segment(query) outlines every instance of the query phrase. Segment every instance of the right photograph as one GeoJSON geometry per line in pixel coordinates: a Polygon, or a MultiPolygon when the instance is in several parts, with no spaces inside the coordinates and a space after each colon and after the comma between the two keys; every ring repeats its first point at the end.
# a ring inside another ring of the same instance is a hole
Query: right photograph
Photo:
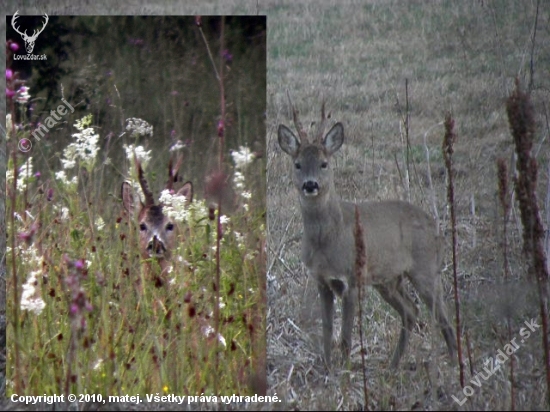
{"type": "Polygon", "coordinates": [[[268,5],[267,154],[267,214],[268,236],[267,291],[267,387],[281,399],[284,410],[481,410],[548,409],[550,405],[549,293],[550,145],[550,79],[547,68],[550,63],[549,7],[543,2],[384,2],[301,2],[268,5]]]}

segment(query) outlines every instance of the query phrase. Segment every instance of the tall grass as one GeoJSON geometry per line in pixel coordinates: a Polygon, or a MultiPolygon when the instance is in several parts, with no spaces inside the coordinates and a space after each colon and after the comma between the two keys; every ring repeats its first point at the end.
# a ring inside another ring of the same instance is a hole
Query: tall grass
{"type": "MultiPolygon", "coordinates": [[[[10,105],[11,122],[8,146],[11,157],[8,164],[9,204],[10,218],[8,224],[10,277],[7,283],[8,301],[7,395],[81,393],[109,395],[132,394],[226,395],[255,393],[265,362],[264,318],[265,258],[263,251],[265,235],[265,196],[256,178],[264,173],[264,163],[246,147],[234,152],[224,165],[228,175],[228,185],[233,193],[231,214],[223,215],[211,210],[201,195],[195,199],[177,227],[177,240],[167,287],[159,287],[147,271],[145,263],[158,270],[156,261],[144,262],[139,253],[137,222],[124,216],[122,203],[118,194],[107,194],[102,183],[107,168],[105,135],[99,119],[89,114],[65,129],[67,145],[57,154],[64,167],[59,170],[30,135],[33,126],[25,120],[24,108],[13,98],[10,105]],[[22,139],[29,139],[36,147],[24,154],[17,148],[22,139]],[[50,176],[40,174],[39,165],[51,167],[50,176]]],[[[169,151],[154,147],[149,151],[154,160],[144,172],[153,178],[152,191],[158,195],[161,181],[168,161],[169,151]]],[[[131,180],[131,161],[123,157],[118,167],[131,180]]],[[[127,133],[122,139],[129,147],[145,137],[127,133]]],[[[234,120],[240,124],[250,123],[248,112],[240,110],[234,120]]],[[[117,135],[124,135],[124,106],[116,113],[122,126],[117,135]]],[[[158,133],[151,128],[146,139],[155,139],[158,133]]],[[[240,142],[246,141],[248,136],[238,136],[240,142]]]]}

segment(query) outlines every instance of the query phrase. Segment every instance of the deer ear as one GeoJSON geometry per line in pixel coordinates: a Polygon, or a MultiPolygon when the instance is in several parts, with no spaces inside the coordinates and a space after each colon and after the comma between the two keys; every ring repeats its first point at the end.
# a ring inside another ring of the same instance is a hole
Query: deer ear
{"type": "Polygon", "coordinates": [[[281,124],[278,129],[278,140],[279,144],[283,151],[284,151],[291,156],[294,157],[297,155],[300,145],[300,141],[292,132],[289,128],[281,124]]]}
{"type": "Polygon", "coordinates": [[[334,125],[326,135],[322,142],[323,145],[328,154],[331,155],[337,151],[342,146],[344,139],[344,129],[342,123],[339,122],[334,125]]]}
{"type": "Polygon", "coordinates": [[[123,182],[121,188],[121,196],[123,201],[123,205],[125,209],[129,212],[131,216],[133,216],[135,208],[133,196],[133,192],[131,186],[128,182],[123,182]]]}
{"type": "Polygon", "coordinates": [[[187,197],[186,198],[187,205],[191,203],[193,198],[193,188],[192,183],[189,181],[183,185],[183,187],[178,190],[177,195],[183,196],[187,197]]]}

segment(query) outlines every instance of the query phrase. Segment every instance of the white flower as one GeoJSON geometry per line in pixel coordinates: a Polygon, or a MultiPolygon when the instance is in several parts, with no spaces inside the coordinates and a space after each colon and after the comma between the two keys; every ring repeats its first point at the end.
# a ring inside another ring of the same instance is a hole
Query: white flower
{"type": "Polygon", "coordinates": [[[12,121],[11,114],[7,114],[6,117],[6,139],[9,140],[12,131],[13,125],[12,121]]]}
{"type": "Polygon", "coordinates": [[[128,145],[124,144],[123,146],[126,152],[127,157],[133,164],[134,152],[137,159],[141,164],[144,170],[151,158],[151,150],[147,151],[141,145],[136,147],[132,144],[128,145]]]}
{"type": "MultiPolygon", "coordinates": [[[[32,177],[33,173],[32,161],[32,157],[29,157],[26,162],[21,165],[18,170],[17,188],[19,192],[23,192],[27,186],[28,180],[32,177]]],[[[7,180],[13,180],[13,171],[7,171],[6,176],[7,180]]]]}
{"type": "Polygon", "coordinates": [[[15,97],[16,101],[20,104],[25,104],[29,100],[30,96],[28,92],[29,88],[30,87],[25,86],[21,86],[17,91],[15,97]]]}
{"type": "MultiPolygon", "coordinates": [[[[210,338],[214,335],[215,331],[213,327],[207,324],[201,327],[201,331],[205,337],[210,338]]],[[[226,341],[224,337],[220,334],[218,332],[218,339],[221,344],[225,347],[226,347],[226,341]]]]}
{"type": "Polygon", "coordinates": [[[21,306],[21,310],[28,310],[37,314],[40,314],[46,305],[39,294],[39,290],[35,287],[38,282],[37,277],[41,272],[38,270],[30,273],[30,274],[26,282],[22,285],[21,306]]]}
{"type": "Polygon", "coordinates": [[[153,135],[153,126],[149,124],[149,123],[142,119],[136,118],[126,118],[127,123],[126,130],[130,132],[133,137],[146,136],[148,135],[151,136],[153,135]]]}
{"type": "Polygon", "coordinates": [[[180,139],[177,142],[170,147],[169,151],[171,152],[179,150],[185,147],[185,146],[180,139]]]}
{"type": "Polygon", "coordinates": [[[246,167],[254,158],[254,154],[250,151],[251,150],[247,147],[240,146],[240,151],[231,151],[231,155],[235,164],[237,169],[242,169],[246,167]]]}
{"type": "Polygon", "coordinates": [[[236,189],[242,189],[244,188],[244,184],[245,178],[243,174],[238,170],[236,170],[233,179],[234,185],[236,189]]]}
{"type": "Polygon", "coordinates": [[[187,199],[184,195],[171,194],[169,190],[167,188],[161,192],[160,201],[164,206],[163,210],[166,215],[173,218],[177,221],[182,222],[187,220],[189,216],[188,203],[187,199]]]}
{"type": "MultiPolygon", "coordinates": [[[[33,173],[32,161],[32,157],[29,157],[27,161],[20,166],[18,170],[17,189],[19,192],[23,192],[25,190],[28,180],[32,177],[33,173]]],[[[14,174],[13,169],[6,169],[6,183],[13,182],[14,174]]]]}
{"type": "Polygon", "coordinates": [[[101,231],[104,228],[105,224],[101,216],[98,216],[95,221],[95,225],[97,229],[101,231]]]}
{"type": "Polygon", "coordinates": [[[239,249],[242,250],[246,249],[246,246],[244,242],[244,237],[240,232],[236,231],[233,232],[233,233],[239,249]]]}
{"type": "Polygon", "coordinates": [[[76,142],[70,144],[65,148],[63,154],[65,159],[61,159],[64,169],[70,169],[75,167],[76,161],[80,161],[87,170],[91,171],[94,165],[97,154],[99,150],[98,144],[99,138],[98,134],[94,133],[94,129],[90,127],[84,129],[84,125],[88,124],[92,120],[88,115],[82,119],[76,122],[74,126],[81,132],[75,133],[71,136],[76,139],[76,142]]]}
{"type": "Polygon", "coordinates": [[[68,180],[66,174],[64,170],[62,170],[55,173],[55,179],[59,180],[62,184],[69,186],[76,186],[78,182],[77,177],[75,176],[70,180],[68,180]]]}
{"type": "Polygon", "coordinates": [[[96,362],[93,367],[93,370],[98,370],[102,367],[103,361],[103,359],[99,358],[96,362]]]}

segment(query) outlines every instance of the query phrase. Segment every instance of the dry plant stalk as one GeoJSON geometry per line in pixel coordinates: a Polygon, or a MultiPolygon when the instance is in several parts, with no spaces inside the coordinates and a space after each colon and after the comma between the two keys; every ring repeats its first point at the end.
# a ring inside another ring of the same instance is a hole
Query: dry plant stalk
{"type": "MultiPolygon", "coordinates": [[[[366,262],[366,253],[363,235],[363,227],[361,223],[359,210],[357,205],[355,205],[355,229],[354,233],[356,254],[355,269],[356,280],[358,284],[357,292],[358,294],[358,302],[362,302],[363,283],[362,275],[366,262]]],[[[363,383],[364,401],[365,410],[368,410],[368,396],[366,372],[365,352],[362,325],[362,305],[359,303],[359,319],[358,317],[360,338],[363,383]]]]}
{"type": "Polygon", "coordinates": [[[460,381],[462,389],[465,385],[464,378],[464,365],[462,353],[460,334],[461,325],[460,320],[460,303],[458,290],[457,267],[457,241],[456,218],[454,200],[454,173],[452,165],[452,155],[454,151],[453,146],[456,140],[456,136],[454,132],[454,120],[449,112],[445,119],[445,134],[443,144],[443,155],[448,176],[447,196],[451,214],[452,240],[452,255],[453,273],[454,291],[456,318],[456,329],[457,349],[459,361],[460,373],[460,381]]]}
{"type": "MultiPolygon", "coordinates": [[[[510,209],[510,203],[507,196],[508,192],[507,165],[505,161],[502,157],[497,160],[497,165],[498,187],[499,199],[502,207],[503,215],[502,223],[503,227],[502,241],[501,244],[503,256],[503,267],[505,280],[508,280],[509,270],[509,266],[507,252],[507,219],[510,209]]],[[[510,392],[511,402],[510,407],[512,411],[515,410],[514,372],[514,357],[512,356],[510,360],[510,392]]],[[[512,340],[512,332],[510,316],[507,313],[507,329],[509,342],[512,340]]]]}
{"type": "Polygon", "coordinates": [[[543,243],[544,232],[539,211],[536,193],[537,171],[537,162],[531,153],[535,132],[535,123],[532,105],[528,94],[521,91],[518,78],[516,80],[516,88],[507,101],[507,113],[511,131],[516,148],[518,177],[515,182],[515,188],[520,208],[524,239],[523,251],[529,262],[529,274],[536,277],[539,293],[540,312],[543,335],[543,344],[547,383],[547,402],[550,407],[550,346],[548,336],[549,277],[543,243]]]}

